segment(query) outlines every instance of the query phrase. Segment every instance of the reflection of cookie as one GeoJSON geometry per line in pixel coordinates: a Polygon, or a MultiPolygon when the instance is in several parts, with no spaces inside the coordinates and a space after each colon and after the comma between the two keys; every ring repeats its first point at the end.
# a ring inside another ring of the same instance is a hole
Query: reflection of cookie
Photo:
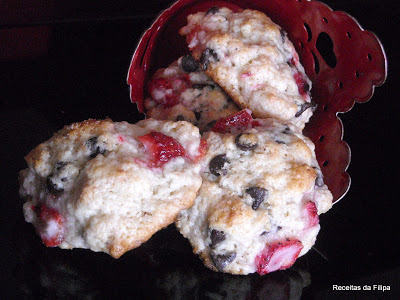
{"type": "Polygon", "coordinates": [[[261,12],[253,10],[245,10],[235,13],[226,8],[213,8],[206,12],[201,12],[188,16],[188,24],[180,30],[181,34],[186,36],[189,48],[194,58],[200,62],[203,70],[227,92],[240,107],[251,109],[256,117],[262,118],[271,117],[291,122],[302,129],[311,116],[313,106],[309,93],[311,82],[306,75],[293,45],[288,39],[284,31],[261,12]]]}
{"type": "Polygon", "coordinates": [[[148,84],[149,97],[145,99],[146,115],[151,118],[165,120],[185,120],[194,124],[199,127],[201,131],[207,130],[216,119],[230,115],[238,110],[236,104],[222,91],[220,87],[207,76],[199,67],[196,61],[189,54],[180,58],[165,69],[159,69],[154,75],[148,84]]]}
{"type": "Polygon", "coordinates": [[[176,295],[179,295],[178,299],[292,299],[292,300],[301,298],[303,288],[310,284],[310,273],[303,267],[299,265],[286,271],[272,273],[267,276],[233,276],[225,273],[223,277],[220,273],[211,273],[203,270],[199,271],[189,267],[182,269],[178,269],[168,270],[164,273],[157,273],[157,286],[168,296],[164,299],[177,299],[176,295]]]}
{"type": "Polygon", "coordinates": [[[236,134],[208,132],[203,136],[207,141],[208,149],[203,160],[203,183],[193,207],[180,213],[176,224],[181,233],[191,242],[195,253],[200,255],[206,265],[211,269],[236,274],[246,274],[256,272],[262,274],[290,267],[299,255],[305,254],[314,243],[319,229],[318,215],[327,211],[332,206],[332,196],[324,183],[314,152],[314,146],[310,140],[302,135],[298,128],[272,119],[253,120],[253,127],[236,134]]]}
{"type": "Polygon", "coordinates": [[[201,183],[200,166],[197,162],[201,154],[199,129],[187,122],[157,121],[149,118],[134,125],[124,122],[114,123],[109,120],[89,120],[67,126],[29,153],[26,158],[29,167],[20,173],[21,182],[20,193],[27,201],[24,205],[25,220],[33,224],[46,245],[64,248],[88,248],[92,250],[105,252],[117,258],[127,251],[136,247],[150,238],[155,232],[173,222],[181,209],[190,207],[201,183]]]}

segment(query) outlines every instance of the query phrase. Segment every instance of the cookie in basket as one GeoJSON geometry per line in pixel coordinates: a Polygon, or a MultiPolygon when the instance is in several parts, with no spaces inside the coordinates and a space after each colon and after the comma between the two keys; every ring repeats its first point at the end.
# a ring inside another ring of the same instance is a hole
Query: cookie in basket
{"type": "Polygon", "coordinates": [[[185,120],[194,124],[199,127],[201,131],[207,131],[217,119],[222,117],[226,117],[240,110],[237,106],[221,88],[204,73],[191,55],[185,55],[165,68],[157,70],[147,85],[149,96],[144,101],[147,117],[163,120],[185,120]]]}
{"type": "Polygon", "coordinates": [[[203,70],[228,93],[241,108],[249,108],[257,118],[265,118],[270,117],[290,122],[303,129],[313,112],[314,106],[310,96],[311,82],[306,74],[293,45],[289,40],[285,31],[264,14],[258,11],[247,9],[238,12],[234,12],[227,8],[218,8],[214,7],[205,12],[200,12],[188,16],[188,24],[180,30],[180,34],[185,36],[190,50],[194,58],[200,63],[203,70]]]}
{"type": "Polygon", "coordinates": [[[191,206],[201,183],[199,160],[204,150],[204,145],[201,141],[198,128],[187,122],[160,121],[148,119],[134,124],[104,120],[88,120],[66,126],[47,141],[39,145],[26,156],[28,168],[20,172],[20,195],[27,200],[24,205],[24,213],[26,221],[32,223],[46,246],[52,247],[57,246],[65,249],[84,248],[107,253],[116,258],[146,241],[157,231],[174,222],[180,210],[191,206]]]}
{"type": "Polygon", "coordinates": [[[252,120],[249,112],[243,111],[234,116],[217,122],[212,131],[204,134],[208,147],[203,160],[203,183],[193,206],[179,214],[176,225],[184,237],[188,238],[196,254],[200,256],[206,266],[216,271],[237,274],[247,274],[257,272],[262,275],[271,272],[288,268],[301,256],[308,252],[313,245],[320,228],[318,215],[329,210],[332,205],[332,195],[324,183],[322,174],[315,157],[313,143],[301,133],[300,129],[291,124],[272,119],[252,120]]]}

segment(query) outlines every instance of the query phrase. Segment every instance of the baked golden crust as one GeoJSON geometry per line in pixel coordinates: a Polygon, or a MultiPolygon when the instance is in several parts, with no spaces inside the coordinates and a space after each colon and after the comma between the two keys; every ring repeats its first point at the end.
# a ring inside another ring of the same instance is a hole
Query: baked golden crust
{"type": "Polygon", "coordinates": [[[320,170],[314,154],[314,145],[298,128],[290,124],[272,119],[255,120],[256,126],[237,133],[222,133],[209,132],[203,135],[209,145],[203,161],[203,182],[193,206],[179,214],[176,224],[181,233],[190,241],[194,252],[200,256],[204,264],[212,270],[235,274],[249,274],[257,271],[257,258],[266,246],[293,239],[293,245],[298,245],[299,256],[305,254],[314,243],[319,230],[318,215],[328,210],[332,205],[332,196],[320,175],[320,170]]]}
{"type": "Polygon", "coordinates": [[[28,168],[20,173],[20,192],[22,197],[26,199],[24,210],[26,221],[33,223],[45,244],[66,249],[83,248],[105,252],[116,258],[147,241],[154,233],[174,222],[180,210],[190,208],[201,184],[200,164],[192,158],[198,157],[200,150],[200,134],[198,128],[187,122],[156,121],[150,118],[135,124],[105,120],[89,120],[66,126],[47,141],[41,144],[26,156],[28,168]],[[148,163],[154,157],[144,145],[140,137],[146,136],[152,132],[171,138],[183,148],[185,156],[173,157],[160,166],[148,163]]]}
{"type": "Polygon", "coordinates": [[[258,11],[248,9],[237,12],[233,12],[227,8],[221,8],[211,13],[207,12],[199,12],[189,16],[187,25],[180,30],[180,34],[186,36],[188,46],[194,58],[198,60],[208,76],[220,85],[242,109],[249,108],[257,118],[274,118],[285,121],[289,121],[302,129],[312,115],[313,106],[309,92],[311,86],[311,82],[306,75],[293,45],[289,40],[285,32],[266,15],[258,11]]]}

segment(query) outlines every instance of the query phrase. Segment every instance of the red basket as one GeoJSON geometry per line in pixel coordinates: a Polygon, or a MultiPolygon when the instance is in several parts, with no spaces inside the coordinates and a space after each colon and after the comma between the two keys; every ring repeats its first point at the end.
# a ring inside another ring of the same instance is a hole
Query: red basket
{"type": "Polygon", "coordinates": [[[127,81],[131,88],[130,93],[132,102],[136,103],[140,112],[144,112],[143,101],[145,84],[155,70],[166,66],[188,51],[185,39],[178,34],[178,30],[185,25],[187,15],[199,11],[204,11],[213,6],[225,6],[234,10],[245,8],[260,10],[287,31],[289,37],[298,51],[302,64],[313,83],[312,98],[318,105],[314,115],[303,131],[316,144],[316,154],[326,182],[332,193],[335,202],[342,198],[350,187],[350,176],[346,171],[350,161],[350,148],[343,140],[343,124],[337,116],[338,112],[348,112],[356,102],[366,102],[372,97],[375,86],[383,85],[387,74],[386,56],[379,40],[373,33],[364,30],[352,16],[340,11],[333,11],[326,5],[317,1],[293,0],[254,0],[250,1],[236,0],[226,1],[194,0],[180,0],[161,13],[151,26],[143,35],[134,53],[128,75],[127,81]]]}

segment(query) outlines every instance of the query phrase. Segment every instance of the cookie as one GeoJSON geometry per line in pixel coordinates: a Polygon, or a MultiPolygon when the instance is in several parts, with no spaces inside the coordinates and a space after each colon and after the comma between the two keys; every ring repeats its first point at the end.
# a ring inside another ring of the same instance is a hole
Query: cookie
{"type": "Polygon", "coordinates": [[[218,118],[225,117],[239,110],[237,106],[223,90],[201,70],[198,64],[191,55],[185,55],[174,62],[166,68],[157,70],[147,85],[149,96],[144,101],[147,117],[162,120],[185,120],[190,122],[199,127],[201,131],[207,131],[218,118]]]}
{"type": "Polygon", "coordinates": [[[203,182],[193,206],[179,214],[176,224],[179,231],[190,241],[195,253],[199,255],[206,266],[216,271],[237,274],[247,274],[257,272],[262,275],[277,270],[289,268],[299,256],[304,255],[313,245],[320,227],[318,215],[332,208],[332,195],[323,181],[323,177],[315,157],[313,143],[301,133],[300,129],[289,123],[285,123],[274,119],[252,120],[249,112],[244,111],[238,114],[236,119],[232,117],[224,120],[213,128],[220,132],[208,132],[204,134],[208,147],[202,162],[203,182]],[[240,126],[235,126],[235,120],[239,120],[240,126]],[[224,131],[222,124],[226,125],[224,131]]]}
{"type": "Polygon", "coordinates": [[[201,141],[199,131],[196,127],[185,121],[177,122],[148,119],[134,124],[104,120],[88,120],[70,125],[63,128],[47,141],[39,145],[26,156],[28,168],[20,172],[20,195],[27,200],[24,205],[24,213],[26,221],[33,224],[45,245],[51,247],[57,246],[64,249],[83,248],[107,253],[116,258],[146,241],[157,231],[174,222],[179,210],[191,207],[201,183],[199,160],[203,152],[204,145],[201,141]]]}
{"type": "Polygon", "coordinates": [[[274,118],[292,123],[302,129],[308,121],[312,114],[314,106],[310,96],[311,82],[306,74],[293,45],[289,40],[285,31],[264,14],[258,11],[248,9],[234,12],[227,8],[218,8],[214,7],[206,12],[200,12],[188,16],[187,25],[180,30],[180,34],[185,36],[190,50],[194,58],[200,63],[203,70],[228,93],[241,108],[249,108],[257,118],[274,118]]]}

